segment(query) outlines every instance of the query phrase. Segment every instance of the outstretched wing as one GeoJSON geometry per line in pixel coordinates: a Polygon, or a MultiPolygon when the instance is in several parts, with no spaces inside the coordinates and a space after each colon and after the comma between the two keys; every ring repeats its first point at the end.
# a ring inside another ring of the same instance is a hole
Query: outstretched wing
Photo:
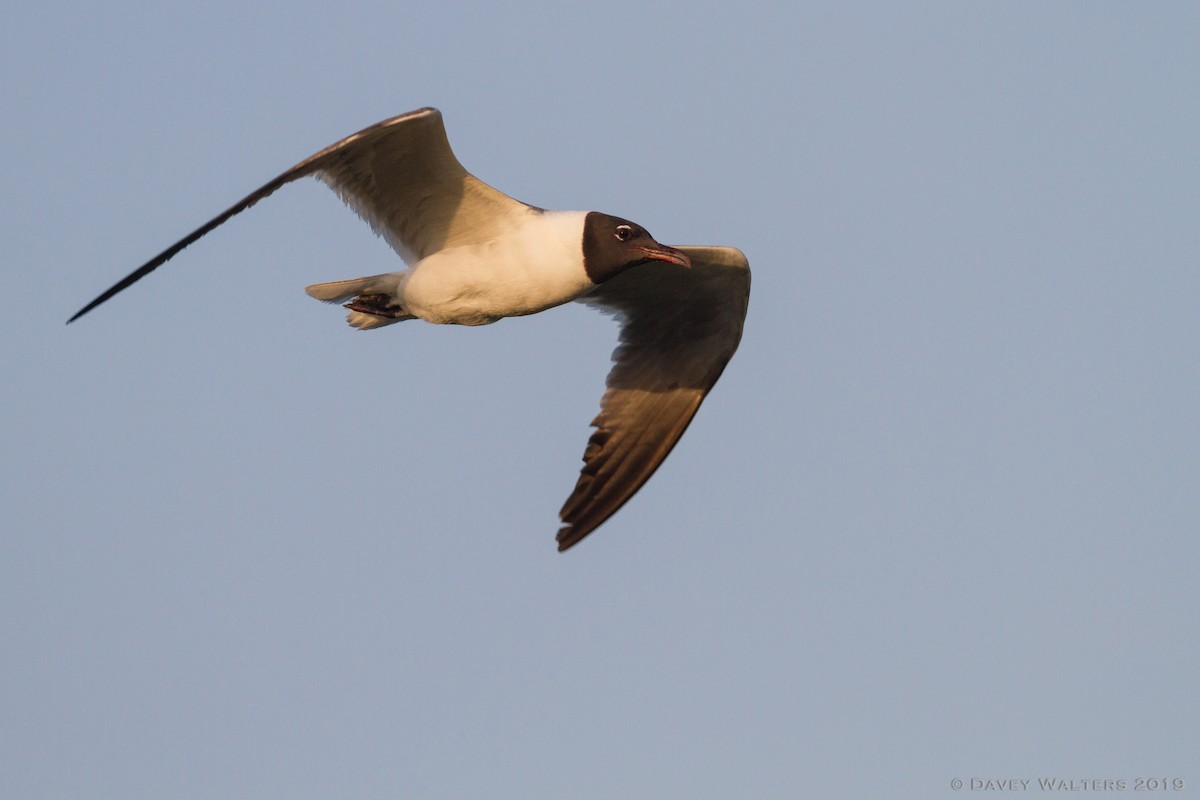
{"type": "Polygon", "coordinates": [[[290,182],[313,174],[331,187],[409,262],[448,246],[485,240],[504,230],[512,216],[530,212],[531,208],[492,188],[470,175],[457,160],[449,146],[440,111],[424,108],[385,120],[350,136],[309,157],[261,187],[130,273],[71,317],[71,322],[144,277],[201,237],[290,182]]]}
{"type": "Polygon", "coordinates": [[[691,258],[691,270],[656,262],[633,268],[602,284],[581,301],[617,315],[623,322],[599,415],[592,421],[595,429],[584,452],[584,466],[574,490],[559,514],[564,525],[557,534],[558,550],[565,551],[593,531],[629,500],[657,469],[685,431],[708,391],[715,383],[739,344],[748,305],[751,272],[744,254],[730,247],[678,247],[691,258]]]}

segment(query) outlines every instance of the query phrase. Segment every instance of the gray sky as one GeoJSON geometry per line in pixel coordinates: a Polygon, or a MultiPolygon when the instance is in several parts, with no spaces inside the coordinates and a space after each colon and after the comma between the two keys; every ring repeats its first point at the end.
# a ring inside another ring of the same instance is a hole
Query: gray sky
{"type": "Polygon", "coordinates": [[[977,780],[1098,779],[1179,778],[1200,798],[1200,648],[1197,641],[1200,483],[1200,7],[1193,3],[671,4],[237,3],[5,4],[0,12],[3,269],[9,301],[0,322],[0,531],[0,796],[13,798],[962,797],[977,780]],[[398,269],[387,246],[315,180],[288,186],[76,325],[62,324],[82,304],[167,244],[301,158],[368,124],[426,104],[441,107],[459,159],[482,179],[531,204],[627,215],[667,243],[734,244],[749,255],[755,286],[742,348],[666,465],[625,509],[568,555],[555,553],[556,512],[573,485],[616,335],[610,320],[578,306],[475,330],[410,323],[362,334],[301,292],[305,284],[398,269]]]}

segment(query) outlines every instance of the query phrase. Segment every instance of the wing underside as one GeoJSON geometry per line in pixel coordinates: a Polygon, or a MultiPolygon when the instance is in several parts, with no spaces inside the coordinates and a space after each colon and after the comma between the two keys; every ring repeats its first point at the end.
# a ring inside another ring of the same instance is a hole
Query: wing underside
{"type": "Polygon", "coordinates": [[[636,267],[601,285],[581,301],[616,315],[621,321],[620,339],[592,435],[584,454],[584,464],[576,486],[560,512],[563,525],[557,536],[560,551],[568,549],[602,524],[637,492],[670,453],[739,344],[748,302],[751,273],[744,255],[730,247],[678,247],[693,261],[691,270],[657,262],[636,267]]]}

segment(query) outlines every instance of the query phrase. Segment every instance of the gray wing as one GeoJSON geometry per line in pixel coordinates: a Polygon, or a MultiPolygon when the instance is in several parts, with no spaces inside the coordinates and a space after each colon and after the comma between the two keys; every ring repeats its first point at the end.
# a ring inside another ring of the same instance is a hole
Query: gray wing
{"type": "Polygon", "coordinates": [[[678,247],[691,258],[691,270],[656,262],[633,268],[604,283],[580,301],[617,315],[623,322],[599,415],[591,422],[595,428],[584,454],[584,465],[574,490],[559,513],[563,524],[557,535],[559,551],[569,549],[609,518],[647,481],[674,447],[738,346],[748,305],[751,272],[744,254],[730,247],[678,247]]]}
{"type": "Polygon", "coordinates": [[[407,260],[419,259],[446,246],[484,240],[504,229],[511,216],[528,212],[531,208],[482,183],[463,168],[450,149],[440,111],[424,108],[385,120],[350,136],[313,155],[267,183],[162,252],[109,288],[68,320],[73,321],[145,276],[201,237],[290,182],[313,174],[331,187],[407,260]]]}

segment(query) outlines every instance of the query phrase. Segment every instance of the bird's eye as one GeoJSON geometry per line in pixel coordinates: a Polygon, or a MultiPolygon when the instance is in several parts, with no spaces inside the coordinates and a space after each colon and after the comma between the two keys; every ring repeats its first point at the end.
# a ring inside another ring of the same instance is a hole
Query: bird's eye
{"type": "Polygon", "coordinates": [[[621,224],[616,227],[614,234],[616,239],[623,242],[626,241],[632,237],[634,232],[632,226],[625,224],[621,224]]]}

